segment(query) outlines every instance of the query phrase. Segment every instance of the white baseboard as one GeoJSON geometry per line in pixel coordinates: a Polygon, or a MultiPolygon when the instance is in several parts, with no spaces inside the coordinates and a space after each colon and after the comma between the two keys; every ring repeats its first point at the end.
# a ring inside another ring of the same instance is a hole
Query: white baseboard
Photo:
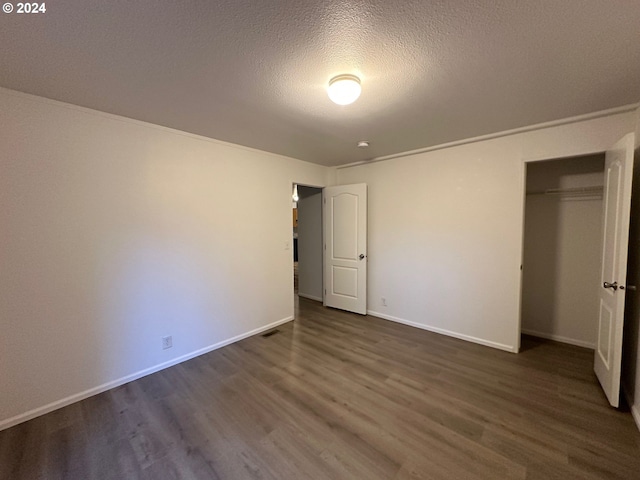
{"type": "Polygon", "coordinates": [[[0,431],[4,430],[16,425],[82,400],[143,377],[186,361],[193,358],[273,328],[293,320],[294,316],[290,316],[255,329],[181,356],[154,366],[97,386],[56,401],[4,420],[0,421],[0,431]]]}
{"type": "Polygon", "coordinates": [[[595,344],[591,342],[584,341],[558,335],[526,329],[522,329],[521,333],[533,336],[547,339],[582,347],[591,349],[595,349],[595,344]]]}
{"type": "Polygon", "coordinates": [[[432,326],[421,324],[411,321],[377,312],[372,310],[368,310],[367,314],[384,319],[414,327],[440,334],[456,338],[486,346],[506,351],[513,353],[517,353],[517,347],[503,344],[480,338],[467,335],[432,326]]]}
{"type": "Polygon", "coordinates": [[[315,296],[299,292],[298,291],[298,296],[301,297],[312,300],[320,302],[323,302],[323,299],[320,297],[315,296]]]}

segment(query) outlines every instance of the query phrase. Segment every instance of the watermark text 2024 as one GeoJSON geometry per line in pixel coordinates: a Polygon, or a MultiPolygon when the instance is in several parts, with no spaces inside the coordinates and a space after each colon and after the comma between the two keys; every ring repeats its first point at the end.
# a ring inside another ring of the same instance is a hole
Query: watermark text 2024
{"type": "Polygon", "coordinates": [[[46,3],[23,3],[21,2],[14,4],[7,2],[2,5],[2,11],[7,14],[13,13],[20,14],[35,14],[46,13],[46,3]]]}

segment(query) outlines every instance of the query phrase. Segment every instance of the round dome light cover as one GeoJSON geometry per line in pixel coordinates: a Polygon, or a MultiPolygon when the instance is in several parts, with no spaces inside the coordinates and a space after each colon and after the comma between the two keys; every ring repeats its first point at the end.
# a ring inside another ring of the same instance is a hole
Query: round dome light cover
{"type": "Polygon", "coordinates": [[[339,105],[347,105],[352,103],[360,97],[361,90],[360,79],[354,75],[345,74],[343,75],[338,75],[330,80],[328,90],[328,96],[333,102],[339,105]]]}

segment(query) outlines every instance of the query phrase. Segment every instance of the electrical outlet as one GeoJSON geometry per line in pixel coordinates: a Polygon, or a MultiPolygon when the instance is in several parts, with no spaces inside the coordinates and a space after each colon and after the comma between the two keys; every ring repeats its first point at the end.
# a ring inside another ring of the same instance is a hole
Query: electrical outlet
{"type": "Polygon", "coordinates": [[[167,349],[172,347],[172,336],[164,336],[166,337],[162,337],[162,347],[163,349],[167,349]]]}
{"type": "Polygon", "coordinates": [[[387,305],[387,301],[385,297],[382,297],[381,300],[381,305],[386,307],[387,305]]]}

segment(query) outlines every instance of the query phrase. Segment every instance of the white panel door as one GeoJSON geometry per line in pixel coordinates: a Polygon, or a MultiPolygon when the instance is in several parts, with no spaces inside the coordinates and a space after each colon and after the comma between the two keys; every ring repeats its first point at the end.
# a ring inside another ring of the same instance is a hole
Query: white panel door
{"type": "Polygon", "coordinates": [[[323,191],[325,252],[324,271],[325,286],[324,305],[361,314],[366,314],[367,304],[367,251],[367,184],[355,184],[346,186],[326,187],[323,191]]]}
{"type": "Polygon", "coordinates": [[[599,316],[597,342],[595,351],[594,370],[611,405],[617,407],[619,403],[622,349],[623,320],[626,289],[624,285],[626,278],[630,213],[632,171],[633,167],[634,134],[628,134],[606,153],[604,185],[603,220],[603,240],[601,286],[599,293],[599,316]]]}

